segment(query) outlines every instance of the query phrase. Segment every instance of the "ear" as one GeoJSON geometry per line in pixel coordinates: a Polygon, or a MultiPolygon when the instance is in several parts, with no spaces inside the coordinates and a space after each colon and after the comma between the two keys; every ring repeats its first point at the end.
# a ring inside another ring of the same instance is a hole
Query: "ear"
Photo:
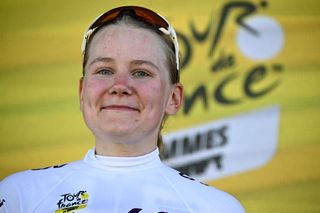
{"type": "Polygon", "coordinates": [[[170,95],[168,101],[165,112],[169,115],[173,115],[177,113],[181,107],[183,103],[183,88],[182,84],[178,83],[177,83],[175,84],[174,84],[170,95]]]}
{"type": "Polygon", "coordinates": [[[80,108],[80,110],[82,110],[83,96],[83,82],[84,80],[82,76],[79,81],[79,92],[78,90],[79,94],[80,108]]]}

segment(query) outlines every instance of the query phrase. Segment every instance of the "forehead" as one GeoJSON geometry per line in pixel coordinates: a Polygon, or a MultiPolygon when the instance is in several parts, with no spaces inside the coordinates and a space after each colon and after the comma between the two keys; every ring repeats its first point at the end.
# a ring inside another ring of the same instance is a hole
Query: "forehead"
{"type": "Polygon", "coordinates": [[[89,61],[97,57],[111,57],[116,59],[131,60],[149,60],[159,65],[161,64],[165,64],[165,53],[164,44],[160,36],[148,29],[139,28],[137,27],[125,24],[119,25],[110,25],[103,28],[98,31],[94,36],[91,42],[89,50],[89,61]]]}

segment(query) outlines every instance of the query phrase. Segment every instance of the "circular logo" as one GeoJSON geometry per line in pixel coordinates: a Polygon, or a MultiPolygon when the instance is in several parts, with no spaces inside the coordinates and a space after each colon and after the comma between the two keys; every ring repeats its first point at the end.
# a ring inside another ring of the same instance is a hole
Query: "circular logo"
{"type": "Polygon", "coordinates": [[[243,27],[239,28],[236,39],[236,42],[241,52],[248,58],[254,60],[265,60],[270,59],[276,56],[280,52],[283,47],[284,43],[284,34],[282,29],[280,25],[275,20],[270,17],[264,16],[256,16],[246,19],[245,24],[256,31],[256,34],[243,27]]]}

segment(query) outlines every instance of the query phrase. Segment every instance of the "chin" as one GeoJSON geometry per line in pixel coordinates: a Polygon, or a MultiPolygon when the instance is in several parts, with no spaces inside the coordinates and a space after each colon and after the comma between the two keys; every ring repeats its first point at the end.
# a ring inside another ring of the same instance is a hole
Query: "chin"
{"type": "Polygon", "coordinates": [[[105,126],[101,128],[101,132],[107,135],[120,136],[131,135],[134,131],[135,133],[135,128],[131,126],[114,124],[115,125],[111,125],[105,126]]]}

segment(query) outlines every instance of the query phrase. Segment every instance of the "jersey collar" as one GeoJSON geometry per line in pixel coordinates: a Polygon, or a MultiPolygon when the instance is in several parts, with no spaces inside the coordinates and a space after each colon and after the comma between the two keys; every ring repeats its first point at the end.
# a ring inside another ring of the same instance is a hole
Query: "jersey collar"
{"type": "Polygon", "coordinates": [[[95,149],[93,148],[89,150],[84,159],[85,162],[90,164],[93,166],[98,167],[105,170],[120,171],[125,171],[142,170],[154,168],[159,166],[161,163],[159,155],[159,151],[157,147],[153,152],[141,156],[135,157],[113,157],[96,155],[95,153],[95,149]]]}

